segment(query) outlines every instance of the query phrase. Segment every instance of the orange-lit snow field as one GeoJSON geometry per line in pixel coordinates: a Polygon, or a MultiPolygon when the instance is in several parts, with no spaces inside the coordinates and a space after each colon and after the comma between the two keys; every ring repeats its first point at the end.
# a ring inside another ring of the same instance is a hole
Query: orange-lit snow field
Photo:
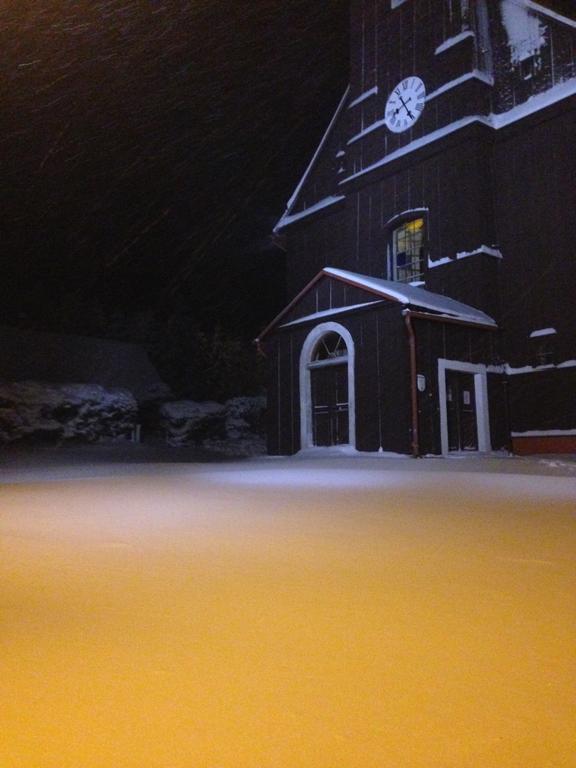
{"type": "Polygon", "coordinates": [[[1,586],[0,767],[8,768],[574,768],[576,758],[576,477],[469,473],[462,464],[376,459],[281,460],[219,465],[181,465],[99,470],[99,477],[27,478],[0,486],[1,586]]]}

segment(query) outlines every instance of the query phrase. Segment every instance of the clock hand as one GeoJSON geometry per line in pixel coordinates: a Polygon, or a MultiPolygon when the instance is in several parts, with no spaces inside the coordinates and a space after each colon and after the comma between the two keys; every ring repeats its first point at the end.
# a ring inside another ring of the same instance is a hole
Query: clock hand
{"type": "Polygon", "coordinates": [[[398,96],[410,118],[413,119],[413,115],[409,109],[407,105],[400,94],[398,94],[398,96]]]}

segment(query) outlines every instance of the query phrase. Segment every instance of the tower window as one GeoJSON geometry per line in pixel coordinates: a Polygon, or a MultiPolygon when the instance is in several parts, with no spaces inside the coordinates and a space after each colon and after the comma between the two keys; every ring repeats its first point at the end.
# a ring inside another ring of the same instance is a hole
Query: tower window
{"type": "Polygon", "coordinates": [[[424,218],[417,218],[405,221],[393,230],[391,234],[391,255],[392,259],[391,268],[392,278],[397,281],[408,283],[422,279],[424,274],[425,236],[425,225],[424,218]]]}

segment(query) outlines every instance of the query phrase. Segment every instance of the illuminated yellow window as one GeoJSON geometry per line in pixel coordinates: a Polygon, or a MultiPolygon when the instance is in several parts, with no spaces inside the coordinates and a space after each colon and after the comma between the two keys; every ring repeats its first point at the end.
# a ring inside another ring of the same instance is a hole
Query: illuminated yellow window
{"type": "Polygon", "coordinates": [[[403,223],[393,230],[391,246],[392,258],[392,272],[393,279],[402,282],[414,282],[422,279],[424,274],[425,223],[423,218],[416,218],[403,223]]]}

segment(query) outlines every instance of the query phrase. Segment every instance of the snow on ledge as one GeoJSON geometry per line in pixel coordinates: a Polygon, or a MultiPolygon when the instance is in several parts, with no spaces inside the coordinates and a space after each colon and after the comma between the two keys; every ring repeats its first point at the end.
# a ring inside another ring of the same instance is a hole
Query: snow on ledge
{"type": "Polygon", "coordinates": [[[386,121],[384,117],[383,119],[378,120],[364,128],[358,133],[353,136],[347,141],[347,145],[350,145],[356,142],[378,129],[385,125],[386,121]]]}
{"type": "Polygon", "coordinates": [[[535,330],[529,334],[529,338],[535,338],[558,334],[555,328],[545,328],[541,329],[535,330]]]}
{"type": "Polygon", "coordinates": [[[388,219],[384,225],[386,227],[388,227],[401,218],[410,216],[412,214],[416,214],[418,213],[425,214],[429,211],[429,207],[419,207],[413,208],[406,209],[394,215],[388,219]]]}
{"type": "Polygon", "coordinates": [[[503,259],[502,253],[498,249],[484,245],[482,245],[477,248],[469,252],[463,251],[456,254],[456,259],[462,259],[479,254],[483,254],[491,256],[499,259],[503,259]]]}
{"type": "Polygon", "coordinates": [[[556,364],[548,364],[537,366],[531,366],[529,365],[515,368],[507,364],[504,366],[505,372],[509,375],[515,375],[545,371],[549,371],[558,369],[575,368],[576,366],[576,360],[569,360],[556,364]]]}
{"type": "Polygon", "coordinates": [[[378,94],[379,91],[378,86],[375,86],[370,89],[366,91],[356,98],[348,105],[348,110],[360,104],[367,99],[373,96],[378,94]]]}
{"type": "Polygon", "coordinates": [[[494,86],[494,77],[476,69],[469,73],[467,73],[441,86],[437,89],[426,96],[426,103],[434,99],[440,95],[470,80],[475,79],[491,86],[494,86]]]}
{"type": "Polygon", "coordinates": [[[490,119],[494,128],[499,129],[556,103],[575,94],[576,94],[576,76],[556,85],[549,89],[531,97],[526,101],[512,108],[506,112],[490,115],[490,119]]]}
{"type": "Polygon", "coordinates": [[[337,195],[335,196],[330,196],[321,200],[312,206],[294,214],[284,214],[276,226],[274,230],[276,232],[294,222],[302,219],[319,211],[329,207],[345,199],[345,195],[337,195]]]}
{"type": "Polygon", "coordinates": [[[343,179],[339,184],[344,184],[356,179],[374,170],[390,163],[399,158],[409,154],[442,138],[458,131],[464,127],[472,124],[479,123],[489,127],[493,127],[489,117],[478,115],[474,115],[460,119],[418,139],[413,141],[405,146],[398,149],[372,164],[343,179]]]}
{"type": "Polygon", "coordinates": [[[435,260],[431,260],[429,256],[428,258],[428,268],[432,268],[446,264],[451,263],[453,260],[449,257],[443,257],[439,259],[435,260]]]}
{"type": "Polygon", "coordinates": [[[534,437],[557,436],[569,436],[576,435],[576,429],[550,429],[548,430],[531,430],[520,432],[514,431],[510,432],[512,437],[534,437]]]}
{"type": "MultiPolygon", "coordinates": [[[[484,245],[482,245],[471,251],[464,251],[456,253],[456,259],[458,260],[470,257],[476,255],[484,254],[495,258],[502,259],[503,257],[499,249],[484,245]]],[[[436,260],[432,260],[428,256],[428,267],[432,268],[455,262],[454,259],[450,257],[443,257],[436,260]]]]}
{"type": "Polygon", "coordinates": [[[466,39],[471,37],[475,37],[475,33],[471,30],[466,30],[445,40],[444,42],[437,47],[435,51],[435,55],[441,54],[443,52],[453,47],[461,42],[466,39]]]}
{"type": "Polygon", "coordinates": [[[366,302],[348,306],[340,306],[321,311],[305,316],[281,325],[280,327],[287,327],[326,317],[335,315],[358,309],[380,304],[383,302],[378,300],[376,301],[366,302]]]}

